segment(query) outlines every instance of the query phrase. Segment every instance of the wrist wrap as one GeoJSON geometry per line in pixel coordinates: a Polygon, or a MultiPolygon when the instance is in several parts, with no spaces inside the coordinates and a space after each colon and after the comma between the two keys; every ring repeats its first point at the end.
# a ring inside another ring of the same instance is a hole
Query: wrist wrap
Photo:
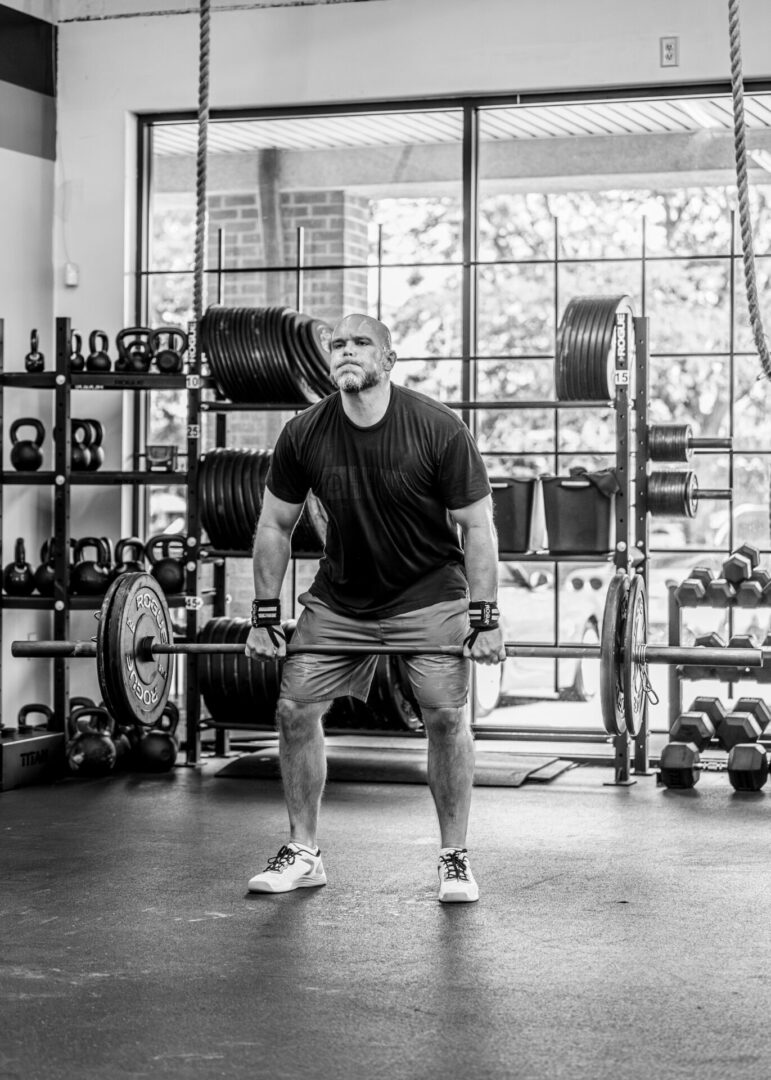
{"type": "Polygon", "coordinates": [[[498,629],[500,613],[497,603],[493,601],[475,601],[469,603],[469,610],[470,632],[464,642],[470,649],[480,633],[487,631],[498,629]]]}
{"type": "Polygon", "coordinates": [[[251,619],[252,628],[261,628],[266,629],[274,646],[278,649],[280,641],[286,640],[281,628],[281,620],[280,599],[256,599],[252,600],[251,619]]]}

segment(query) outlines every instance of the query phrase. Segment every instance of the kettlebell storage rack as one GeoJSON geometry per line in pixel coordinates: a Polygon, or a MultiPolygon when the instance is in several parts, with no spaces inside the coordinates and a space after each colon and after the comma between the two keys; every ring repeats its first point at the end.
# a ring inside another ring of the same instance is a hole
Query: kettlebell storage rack
{"type": "MultiPolygon", "coordinates": [[[[614,372],[615,399],[607,401],[449,402],[467,421],[471,410],[484,408],[507,409],[614,409],[616,413],[616,469],[621,491],[614,499],[615,543],[613,550],[604,554],[588,555],[541,552],[499,556],[504,560],[562,563],[581,561],[612,562],[618,570],[628,572],[633,568],[644,576],[648,548],[647,451],[648,318],[619,314],[632,322],[625,324],[626,333],[617,333],[614,372]],[[632,335],[635,349],[629,348],[632,335]],[[629,365],[634,355],[634,371],[629,365]]],[[[218,446],[225,435],[224,415],[231,412],[294,411],[304,407],[293,403],[235,403],[226,400],[203,398],[203,391],[216,388],[208,373],[196,326],[190,323],[188,335],[190,340],[187,409],[188,493],[187,536],[191,557],[187,564],[186,593],[190,601],[187,606],[187,640],[195,642],[199,627],[198,612],[202,605],[197,594],[200,561],[215,561],[215,614],[225,614],[225,559],[251,557],[251,552],[216,550],[202,540],[197,488],[202,418],[207,413],[216,415],[218,446]]],[[[614,736],[614,784],[633,784],[632,769],[639,775],[649,773],[647,716],[636,738],[628,734],[614,736]]],[[[186,713],[187,762],[195,764],[200,757],[201,700],[198,688],[197,657],[187,656],[186,713]]],[[[481,737],[510,737],[493,728],[475,724],[475,732],[481,737]]]]}
{"type": "MultiPolygon", "coordinates": [[[[113,372],[74,372],[69,370],[72,330],[70,318],[58,317],[55,324],[55,368],[37,373],[4,371],[4,320],[0,318],[0,439],[4,443],[5,391],[21,388],[52,391],[54,398],[54,422],[46,447],[49,458],[53,451],[53,468],[25,472],[3,467],[2,486],[23,486],[47,487],[53,490],[53,533],[56,540],[54,595],[50,598],[38,595],[18,596],[0,595],[0,617],[7,610],[40,610],[53,612],[53,639],[66,640],[70,635],[70,613],[77,610],[92,611],[101,604],[101,597],[71,594],[70,589],[70,545],[71,493],[74,486],[154,485],[187,484],[187,471],[153,472],[142,470],[111,470],[85,471],[73,470],[71,463],[71,393],[75,390],[94,391],[111,390],[140,392],[149,389],[172,389],[184,391],[189,385],[185,374],[113,372]]],[[[53,717],[50,730],[65,731],[69,700],[68,660],[53,658],[53,717]]],[[[185,607],[188,597],[181,594],[167,596],[170,607],[185,607]]],[[[0,495],[0,526],[2,522],[4,501],[0,495]]],[[[0,530],[0,566],[4,563],[0,530]]],[[[4,631],[4,619],[0,618],[0,639],[4,631]]],[[[0,659],[0,691],[2,687],[2,664],[0,659]]]]}

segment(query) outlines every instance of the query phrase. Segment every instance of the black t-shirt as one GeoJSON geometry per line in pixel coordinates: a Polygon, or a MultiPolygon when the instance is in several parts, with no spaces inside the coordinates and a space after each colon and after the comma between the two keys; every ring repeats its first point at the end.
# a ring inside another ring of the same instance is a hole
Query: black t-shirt
{"type": "Polygon", "coordinates": [[[338,391],[288,421],[275,445],[266,485],[277,498],[294,504],[303,502],[310,488],[320,500],[329,516],[325,552],[310,591],[338,612],[361,617],[384,617],[466,595],[467,586],[458,532],[447,511],[460,509],[488,495],[491,490],[483,460],[467,427],[450,409],[415,391],[392,384],[389,404],[382,420],[370,427],[360,427],[346,417],[338,391]]]}

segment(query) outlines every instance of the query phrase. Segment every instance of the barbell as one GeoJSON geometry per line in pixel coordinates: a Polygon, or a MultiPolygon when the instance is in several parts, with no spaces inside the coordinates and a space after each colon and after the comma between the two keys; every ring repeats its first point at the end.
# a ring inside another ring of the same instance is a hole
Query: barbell
{"type": "MultiPolygon", "coordinates": [[[[15,658],[95,658],[101,692],[107,710],[121,723],[151,727],[160,719],[170,694],[174,655],[220,654],[244,651],[244,644],[174,641],[170,611],[162,589],[149,573],[126,573],[112,583],[97,614],[98,629],[93,641],[12,641],[11,652],[15,658]]],[[[771,649],[756,648],[661,646],[646,643],[647,621],[646,593],[642,577],[619,572],[610,580],[604,610],[600,645],[505,643],[506,656],[525,658],[591,659],[600,661],[600,700],[603,723],[609,735],[638,734],[642,726],[646,698],[653,696],[647,674],[647,664],[700,664],[746,668],[761,667],[771,649]]],[[[462,646],[429,644],[413,647],[378,645],[297,645],[289,642],[286,654],[347,655],[463,655],[462,646]]]]}

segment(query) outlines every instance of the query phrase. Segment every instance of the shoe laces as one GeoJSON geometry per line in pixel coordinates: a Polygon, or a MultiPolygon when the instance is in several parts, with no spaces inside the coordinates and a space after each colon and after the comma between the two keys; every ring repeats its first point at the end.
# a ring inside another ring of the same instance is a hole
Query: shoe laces
{"type": "Polygon", "coordinates": [[[276,856],[269,858],[266,872],[280,872],[295,863],[297,853],[287,845],[281,847],[276,856]]]}
{"type": "Polygon", "coordinates": [[[444,866],[444,875],[446,880],[450,880],[455,879],[463,881],[468,881],[468,872],[469,868],[467,858],[467,849],[456,849],[454,851],[440,855],[440,861],[444,866]]]}

